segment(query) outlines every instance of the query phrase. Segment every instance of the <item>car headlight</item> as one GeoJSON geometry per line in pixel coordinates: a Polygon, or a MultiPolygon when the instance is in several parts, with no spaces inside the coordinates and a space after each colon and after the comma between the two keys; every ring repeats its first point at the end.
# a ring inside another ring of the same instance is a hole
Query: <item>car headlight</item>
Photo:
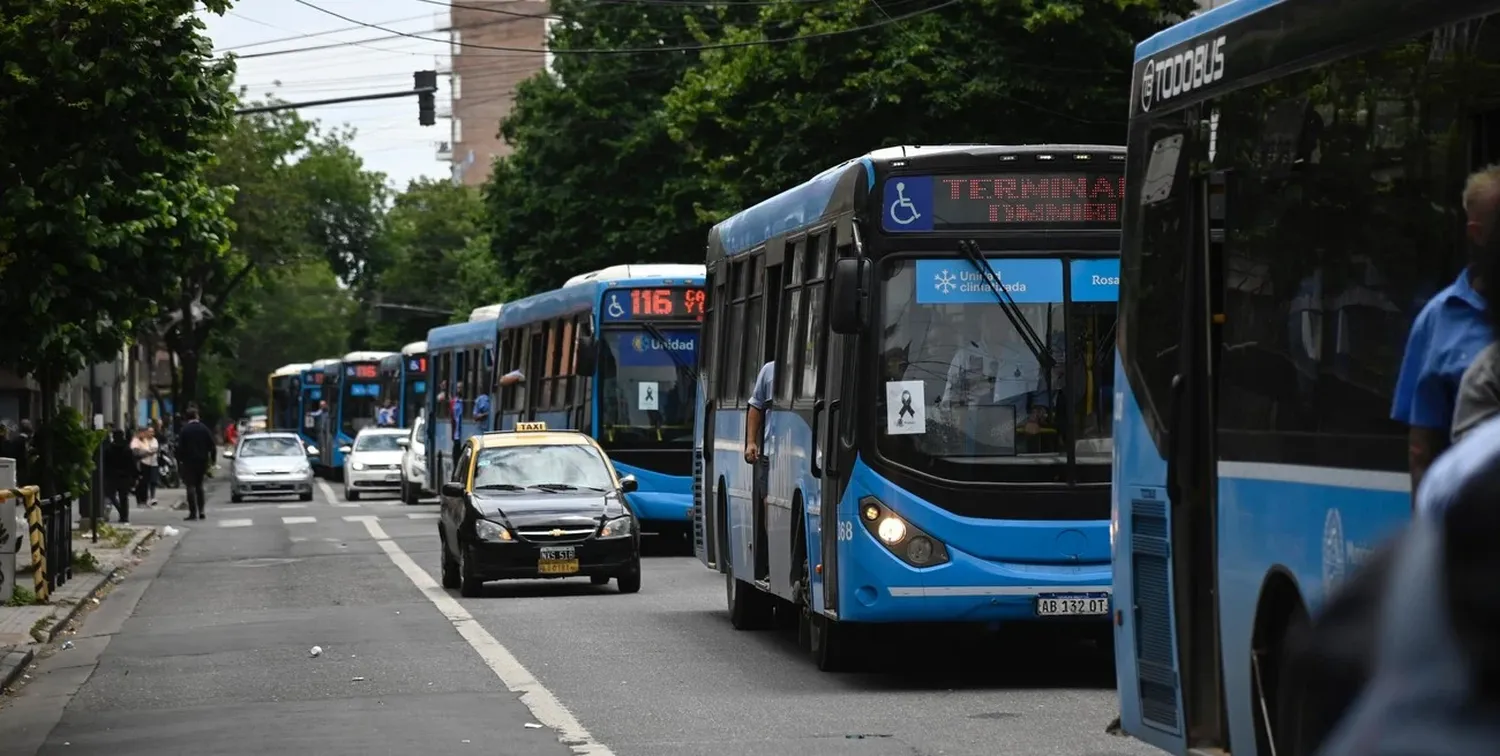
{"type": "Polygon", "coordinates": [[[602,539],[607,538],[619,538],[631,535],[633,530],[633,518],[627,515],[608,520],[602,524],[598,537],[602,539]]]}
{"type": "Polygon", "coordinates": [[[511,542],[513,539],[508,529],[501,525],[492,521],[482,519],[475,522],[475,533],[479,540],[493,542],[511,542]]]}
{"type": "Polygon", "coordinates": [[[367,466],[363,463],[359,462],[351,462],[350,465],[351,469],[355,471],[363,471],[367,466]]]}
{"type": "Polygon", "coordinates": [[[949,561],[949,556],[943,543],[910,524],[873,497],[865,497],[860,502],[859,519],[875,539],[901,560],[915,567],[922,568],[936,566],[949,561]]]}

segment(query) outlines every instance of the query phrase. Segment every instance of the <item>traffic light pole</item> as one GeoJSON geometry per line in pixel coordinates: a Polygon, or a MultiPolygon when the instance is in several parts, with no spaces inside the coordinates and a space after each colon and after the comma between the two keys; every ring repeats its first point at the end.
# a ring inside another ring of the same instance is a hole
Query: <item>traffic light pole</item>
{"type": "Polygon", "coordinates": [[[437,91],[435,71],[419,71],[414,73],[415,87],[410,90],[388,92],[292,103],[281,103],[237,109],[235,115],[244,115],[277,112],[317,106],[398,98],[416,95],[419,100],[419,124],[432,126],[435,121],[433,117],[434,109],[433,95],[437,91]]]}

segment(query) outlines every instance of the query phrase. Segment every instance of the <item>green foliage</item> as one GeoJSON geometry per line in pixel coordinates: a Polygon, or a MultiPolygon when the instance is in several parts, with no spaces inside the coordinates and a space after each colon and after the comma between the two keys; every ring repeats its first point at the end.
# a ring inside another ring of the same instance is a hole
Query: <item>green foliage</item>
{"type": "Polygon", "coordinates": [[[10,607],[31,606],[39,603],[37,596],[32,588],[19,584],[13,586],[12,595],[5,601],[4,605],[10,607]]]}
{"type": "Polygon", "coordinates": [[[404,344],[425,339],[428,329],[455,320],[463,320],[474,307],[503,300],[508,291],[489,249],[489,239],[484,232],[485,208],[480,195],[474,188],[440,180],[417,180],[396,197],[384,220],[380,249],[384,267],[379,273],[370,298],[384,306],[368,308],[369,330],[361,345],[368,348],[395,350],[404,344]],[[453,313],[415,311],[409,306],[453,313]]]}
{"type": "MultiPolygon", "coordinates": [[[[100,564],[97,557],[90,551],[86,549],[82,551],[74,551],[72,563],[72,567],[75,572],[97,572],[99,568],[100,564]]],[[[101,522],[100,528],[105,527],[101,522]]]]}
{"type": "MultiPolygon", "coordinates": [[[[7,295],[0,299],[0,353],[21,372],[37,375],[48,390],[90,361],[116,352],[139,321],[148,317],[173,284],[168,274],[184,254],[221,254],[230,228],[222,213],[230,193],[204,181],[203,170],[211,160],[210,147],[232,118],[226,87],[233,65],[213,60],[192,0],[53,0],[44,3],[0,0],[0,47],[6,51],[0,95],[0,235],[0,272],[7,295]]],[[[209,0],[202,5],[219,14],[228,7],[224,0],[209,0]]]]}
{"type": "Polygon", "coordinates": [[[42,490],[42,495],[49,496],[62,492],[77,499],[90,490],[99,446],[105,440],[106,432],[92,430],[83,415],[69,405],[59,405],[53,414],[50,423],[39,425],[33,447],[39,455],[50,437],[52,448],[52,481],[61,491],[42,490]]]}

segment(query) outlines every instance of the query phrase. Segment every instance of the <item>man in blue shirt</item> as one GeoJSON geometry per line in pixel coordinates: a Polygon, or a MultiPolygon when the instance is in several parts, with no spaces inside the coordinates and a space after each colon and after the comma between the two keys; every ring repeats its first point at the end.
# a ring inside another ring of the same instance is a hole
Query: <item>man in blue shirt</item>
{"type": "MultiPolygon", "coordinates": [[[[1409,463],[1415,492],[1432,461],[1447,447],[1460,380],[1474,357],[1490,343],[1492,336],[1486,317],[1485,282],[1475,276],[1473,255],[1469,265],[1456,279],[1425,305],[1413,323],[1397,383],[1391,417],[1409,426],[1409,463]]],[[[1462,196],[1467,219],[1466,234],[1475,252],[1482,251],[1495,223],[1500,199],[1500,167],[1489,167],[1470,176],[1462,196]]]]}
{"type": "Polygon", "coordinates": [[[775,361],[764,363],[757,376],[746,413],[746,434],[744,456],[746,462],[754,466],[753,488],[752,495],[755,504],[760,505],[767,493],[769,473],[769,458],[763,454],[762,447],[768,432],[766,420],[773,405],[775,361]]]}

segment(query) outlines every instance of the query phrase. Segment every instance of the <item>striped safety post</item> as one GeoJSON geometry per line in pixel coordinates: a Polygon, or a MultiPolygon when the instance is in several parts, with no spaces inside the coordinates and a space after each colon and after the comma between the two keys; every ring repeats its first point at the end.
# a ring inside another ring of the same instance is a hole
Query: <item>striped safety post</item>
{"type": "Polygon", "coordinates": [[[46,602],[51,594],[46,559],[46,531],[38,489],[33,486],[22,490],[32,552],[32,560],[35,594],[39,602],[46,602]]]}

